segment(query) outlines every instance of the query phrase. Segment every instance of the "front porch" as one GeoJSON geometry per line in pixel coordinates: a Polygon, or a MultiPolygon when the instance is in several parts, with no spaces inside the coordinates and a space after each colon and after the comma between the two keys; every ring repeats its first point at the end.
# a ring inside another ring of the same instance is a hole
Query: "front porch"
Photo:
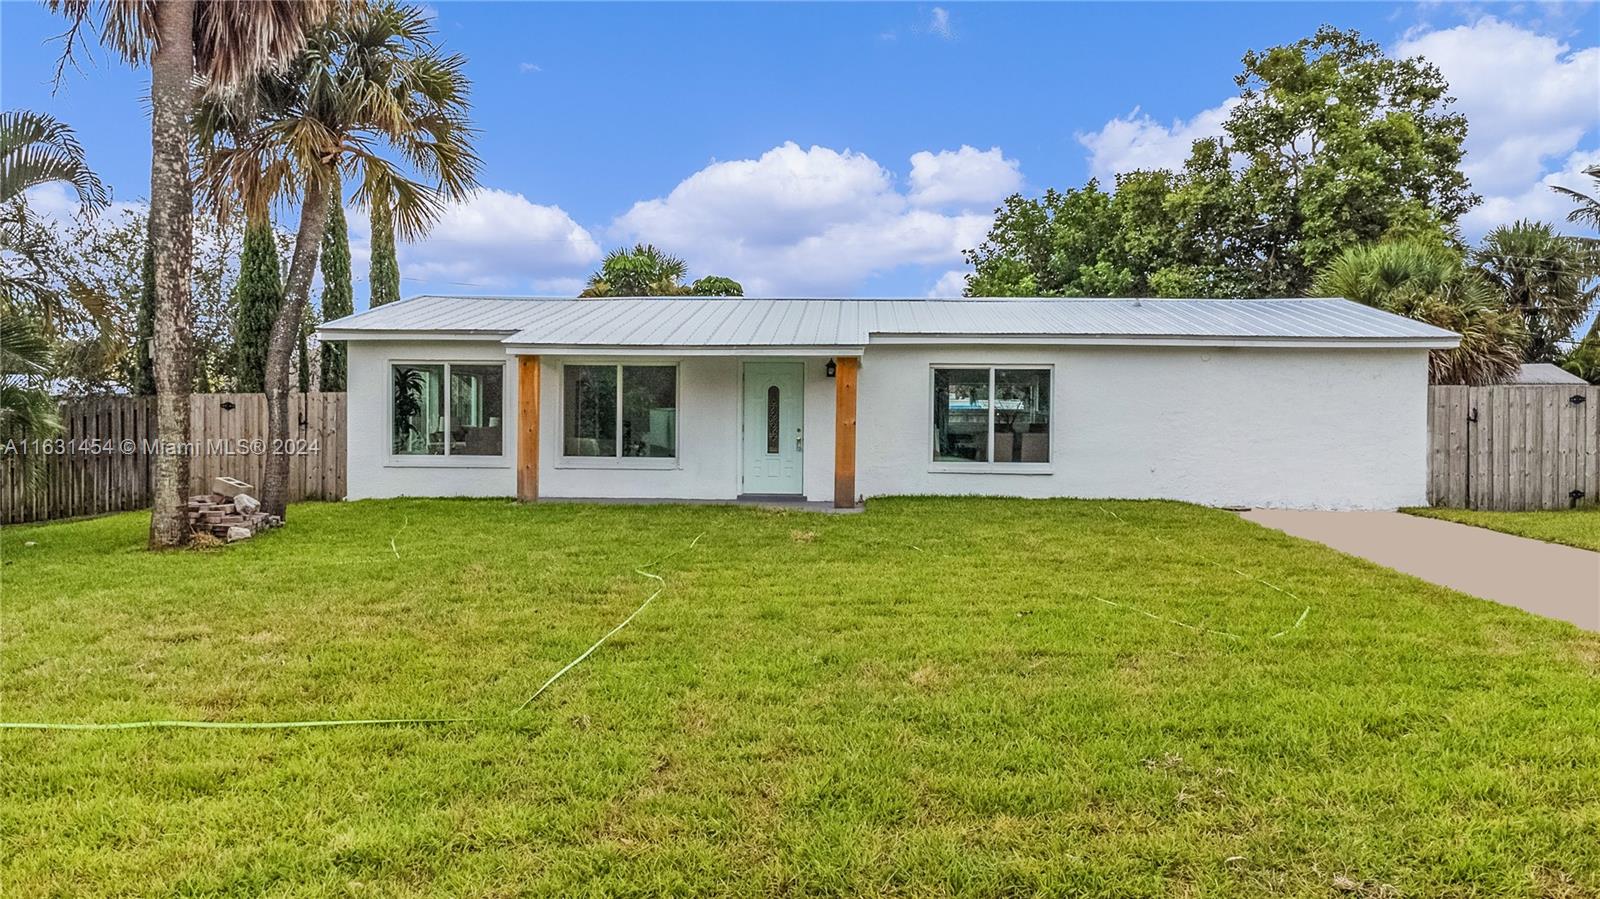
{"type": "Polygon", "coordinates": [[[516,494],[519,500],[582,500],[624,502],[694,502],[780,504],[787,508],[856,509],[857,403],[860,356],[819,353],[695,353],[631,352],[627,354],[524,352],[512,347],[516,372],[516,494]]]}

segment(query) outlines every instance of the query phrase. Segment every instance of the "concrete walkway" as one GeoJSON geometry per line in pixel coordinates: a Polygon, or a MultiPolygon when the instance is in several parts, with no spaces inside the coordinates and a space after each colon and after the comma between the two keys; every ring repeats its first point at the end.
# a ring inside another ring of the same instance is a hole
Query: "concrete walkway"
{"type": "Polygon", "coordinates": [[[1245,519],[1301,537],[1456,590],[1600,631],[1600,553],[1539,541],[1472,526],[1392,512],[1324,512],[1257,509],[1242,513],[1245,519]]]}

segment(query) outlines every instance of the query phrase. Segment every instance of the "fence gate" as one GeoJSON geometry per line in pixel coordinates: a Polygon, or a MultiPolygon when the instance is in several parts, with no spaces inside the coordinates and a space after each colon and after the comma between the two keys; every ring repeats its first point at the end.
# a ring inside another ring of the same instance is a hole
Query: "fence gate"
{"type": "Polygon", "coordinates": [[[1600,505],[1600,387],[1576,385],[1509,385],[1476,387],[1442,385],[1429,387],[1429,501],[1431,505],[1488,510],[1538,510],[1600,505]]]}

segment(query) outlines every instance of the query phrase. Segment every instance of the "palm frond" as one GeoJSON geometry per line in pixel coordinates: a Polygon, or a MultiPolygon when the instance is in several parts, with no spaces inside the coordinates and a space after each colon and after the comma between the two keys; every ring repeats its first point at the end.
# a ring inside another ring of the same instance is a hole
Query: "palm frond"
{"type": "Polygon", "coordinates": [[[82,207],[97,210],[108,203],[107,189],[86,163],[84,151],[71,128],[47,114],[25,110],[8,110],[0,113],[0,203],[11,202],[31,187],[50,182],[71,183],[82,207]]]}

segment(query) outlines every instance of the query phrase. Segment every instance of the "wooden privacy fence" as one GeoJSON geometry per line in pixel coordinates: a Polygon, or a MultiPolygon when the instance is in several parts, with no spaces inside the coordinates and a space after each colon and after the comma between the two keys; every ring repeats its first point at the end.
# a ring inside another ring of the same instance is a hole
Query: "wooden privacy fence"
{"type": "MultiPolygon", "coordinates": [[[[165,446],[157,440],[154,398],[110,396],[64,400],[60,409],[65,432],[53,440],[14,447],[0,458],[0,524],[39,521],[148,508],[151,502],[151,460],[165,446]],[[44,470],[29,483],[22,453],[36,454],[44,470]]],[[[269,452],[265,395],[259,394],[195,394],[191,399],[190,494],[208,492],[212,477],[228,475],[258,486],[259,493],[269,452]]],[[[292,394],[290,403],[290,438],[281,449],[290,454],[290,501],[343,499],[346,481],[345,456],[346,395],[342,393],[292,394]]]]}
{"type": "Polygon", "coordinates": [[[1508,385],[1483,387],[1435,386],[1429,388],[1429,501],[1431,505],[1490,510],[1560,509],[1600,504],[1600,387],[1577,385],[1508,385]]]}

